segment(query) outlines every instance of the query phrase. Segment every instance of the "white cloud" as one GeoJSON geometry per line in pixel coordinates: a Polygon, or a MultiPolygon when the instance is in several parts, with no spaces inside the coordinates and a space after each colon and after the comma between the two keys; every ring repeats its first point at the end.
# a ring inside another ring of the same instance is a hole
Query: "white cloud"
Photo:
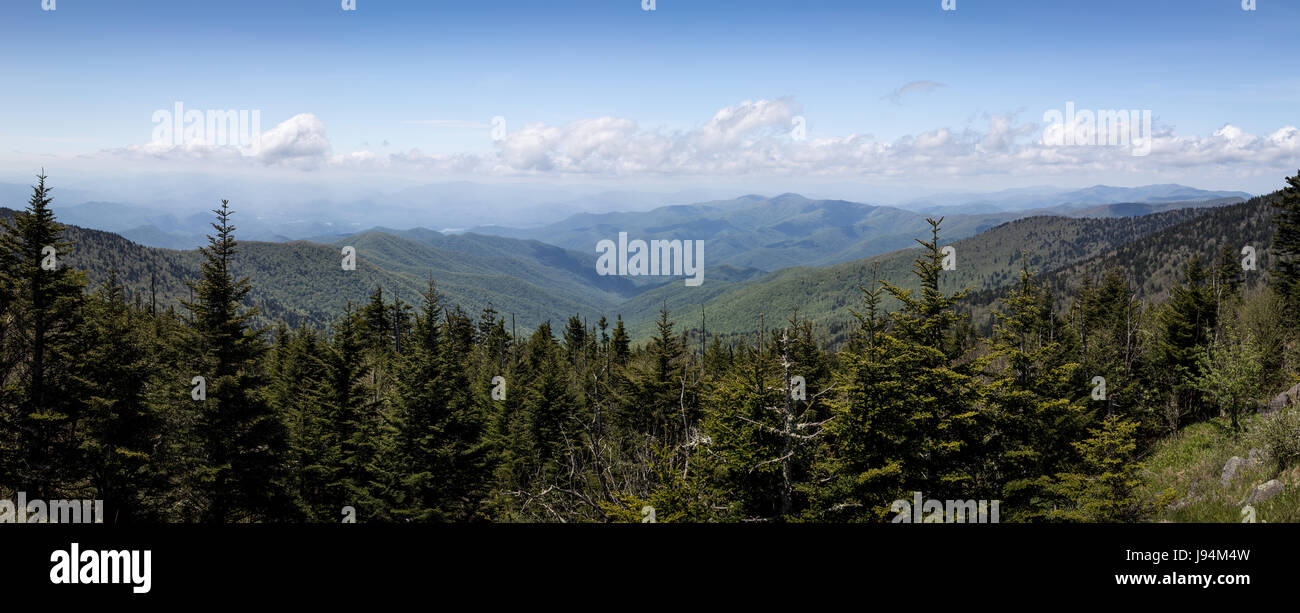
{"type": "Polygon", "coordinates": [[[331,147],[325,132],[324,124],[314,115],[305,113],[294,116],[262,134],[260,140],[251,153],[265,163],[271,164],[296,160],[312,160],[322,158],[330,153],[331,147]]]}
{"type": "Polygon", "coordinates": [[[182,135],[173,140],[159,139],[142,144],[106,151],[110,156],[178,161],[226,162],[253,161],[266,165],[292,164],[310,167],[330,156],[331,147],[323,123],[312,114],[304,113],[295,116],[260,134],[250,142],[236,142],[232,139],[231,144],[211,144],[206,138],[188,139],[182,135]]]}
{"type": "Polygon", "coordinates": [[[1178,134],[1171,126],[1155,124],[1150,154],[1136,158],[1127,146],[1050,146],[1043,132],[1061,128],[1020,121],[1016,114],[986,114],[977,124],[956,128],[946,126],[885,142],[864,134],[820,135],[811,132],[801,141],[790,134],[792,120],[803,111],[794,100],[784,99],[747,101],[720,109],[697,127],[681,130],[645,129],[629,118],[606,116],[579,120],[563,124],[533,123],[505,134],[488,153],[427,154],[417,149],[389,153],[366,150],[334,154],[322,121],[311,114],[299,114],[263,133],[257,150],[188,145],[171,147],[150,143],[106,152],[111,155],[214,163],[403,173],[418,176],[526,176],[642,178],[673,176],[720,177],[814,177],[860,179],[885,178],[911,180],[999,175],[1050,177],[1089,173],[1136,173],[1152,176],[1175,170],[1191,177],[1206,171],[1254,175],[1290,172],[1300,165],[1300,130],[1290,125],[1260,137],[1230,123],[1205,137],[1178,134]]]}
{"type": "Polygon", "coordinates": [[[905,84],[882,97],[896,104],[901,104],[904,99],[908,94],[929,92],[939,88],[947,87],[945,84],[927,80],[921,81],[913,81],[905,84]]]}

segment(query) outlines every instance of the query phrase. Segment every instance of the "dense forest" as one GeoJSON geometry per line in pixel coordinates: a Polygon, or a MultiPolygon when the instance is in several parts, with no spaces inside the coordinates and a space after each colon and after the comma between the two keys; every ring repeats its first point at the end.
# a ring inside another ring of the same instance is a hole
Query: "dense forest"
{"type": "Polygon", "coordinates": [[[834,344],[797,311],[766,315],[750,337],[687,337],[664,305],[652,338],[634,344],[621,316],[548,322],[517,335],[508,318],[488,307],[472,314],[445,299],[431,278],[416,305],[395,299],[381,287],[323,328],[301,322],[266,326],[248,300],[252,282],[233,271],[240,254],[233,209],[222,200],[197,274],[179,306],[125,287],[114,275],[91,286],[67,234],[51,212],[52,192],[41,175],[26,209],[3,221],[0,246],[0,497],[103,499],[110,522],[339,522],[350,506],[359,522],[643,522],[832,522],[891,521],[891,502],[910,498],[1000,500],[1001,521],[1111,522],[1149,520],[1184,492],[1152,492],[1142,487],[1142,462],[1155,445],[1197,423],[1222,422],[1234,437],[1258,436],[1274,474],[1290,469],[1300,458],[1300,422],[1291,408],[1256,416],[1266,399],[1296,382],[1300,287],[1300,174],[1265,199],[1274,228],[1272,245],[1253,270],[1228,233],[1210,258],[1188,245],[1166,287],[1155,290],[1144,275],[1161,269],[1146,252],[1140,269],[1118,262],[1091,262],[1076,285],[1045,279],[1022,257],[1013,283],[989,300],[989,326],[973,324],[969,293],[946,282],[939,220],[921,242],[907,286],[873,276],[843,308],[856,323],[834,344]]]}

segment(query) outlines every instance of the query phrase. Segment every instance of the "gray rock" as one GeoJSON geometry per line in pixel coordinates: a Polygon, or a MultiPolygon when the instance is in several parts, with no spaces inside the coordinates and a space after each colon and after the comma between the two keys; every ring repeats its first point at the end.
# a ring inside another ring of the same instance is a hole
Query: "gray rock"
{"type": "Polygon", "coordinates": [[[1263,451],[1258,448],[1253,448],[1249,450],[1248,457],[1248,462],[1253,465],[1258,463],[1262,461],[1262,457],[1263,451]]]}
{"type": "Polygon", "coordinates": [[[1242,506],[1268,500],[1280,493],[1285,489],[1284,485],[1276,479],[1274,479],[1259,485],[1255,486],[1247,497],[1237,506],[1242,506]]]}
{"type": "Polygon", "coordinates": [[[1275,412],[1297,403],[1300,399],[1300,383],[1291,388],[1275,396],[1266,406],[1262,413],[1267,414],[1275,412]]]}
{"type": "Polygon", "coordinates": [[[1237,456],[1232,456],[1225,464],[1221,473],[1221,486],[1227,487],[1235,480],[1242,468],[1249,465],[1249,461],[1237,456]]]}

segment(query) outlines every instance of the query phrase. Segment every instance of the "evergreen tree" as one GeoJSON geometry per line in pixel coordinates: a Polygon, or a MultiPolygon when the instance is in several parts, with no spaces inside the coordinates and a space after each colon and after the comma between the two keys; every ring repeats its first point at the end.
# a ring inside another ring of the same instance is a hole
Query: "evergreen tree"
{"type": "Polygon", "coordinates": [[[456,357],[456,350],[447,330],[448,321],[439,322],[443,313],[442,298],[430,280],[407,345],[407,351],[399,359],[393,403],[397,431],[396,464],[402,469],[400,484],[403,493],[394,512],[400,518],[417,521],[452,521],[473,518],[479,503],[479,488],[484,475],[484,450],[480,443],[482,419],[468,393],[468,382],[456,357]]]}
{"type": "Polygon", "coordinates": [[[164,410],[150,401],[149,392],[160,369],[151,339],[152,326],[147,313],[127,304],[115,273],[85,304],[87,315],[78,334],[83,353],[75,391],[84,398],[85,408],[78,432],[85,470],[98,500],[103,500],[107,516],[104,521],[112,523],[130,523],[166,519],[165,492],[172,487],[173,460],[169,444],[174,426],[164,410]]]}
{"type": "Polygon", "coordinates": [[[1289,322],[1293,328],[1300,323],[1300,170],[1297,174],[1286,179],[1287,186],[1269,204],[1278,211],[1273,218],[1275,227],[1272,250],[1275,264],[1273,269],[1274,289],[1285,301],[1289,322]]]}
{"type": "Polygon", "coordinates": [[[391,434],[377,403],[371,401],[372,396],[365,383],[365,325],[363,317],[349,306],[335,326],[333,341],[326,355],[326,363],[329,380],[330,407],[329,424],[338,446],[338,469],[330,485],[338,496],[337,504],[354,507],[358,514],[358,521],[388,518],[388,509],[384,502],[390,493],[386,488],[392,481],[391,470],[382,464],[391,434]]]}
{"type": "Polygon", "coordinates": [[[188,321],[197,353],[195,375],[206,379],[206,399],[193,401],[196,416],[194,434],[199,440],[193,483],[200,520],[218,523],[284,518],[291,503],[286,493],[285,454],[288,444],[287,431],[281,415],[268,403],[265,394],[266,378],[260,363],[267,350],[262,331],[250,324],[258,310],[242,306],[252,286],[246,277],[236,279],[231,271],[237,249],[228,201],[223,200],[220,208],[214,210],[217,221],[211,224],[215,231],[202,251],[201,279],[191,285],[196,299],[183,303],[191,313],[188,321]]]}
{"type": "Polygon", "coordinates": [[[1198,256],[1193,256],[1188,264],[1185,280],[1175,285],[1168,302],[1159,313],[1160,335],[1157,344],[1161,369],[1171,375],[1173,400],[1181,414],[1188,414],[1197,418],[1207,418],[1208,405],[1195,385],[1199,361],[1217,325],[1215,300],[1206,281],[1206,274],[1198,256]]]}
{"type": "Polygon", "coordinates": [[[865,313],[859,313],[860,327],[855,341],[842,358],[844,366],[840,374],[842,393],[829,426],[832,454],[823,460],[822,518],[880,520],[889,513],[890,502],[920,490],[933,499],[977,498],[991,488],[979,480],[988,416],[983,413],[977,360],[961,361],[963,353],[957,327],[964,318],[954,308],[965,292],[946,294],[939,289],[944,254],[938,239],[940,220],[931,220],[932,240],[920,241],[926,251],[915,260],[913,269],[920,282],[920,294],[883,282],[864,290],[865,313]],[[888,318],[891,329],[885,330],[876,313],[883,289],[903,305],[888,318]]]}
{"type": "Polygon", "coordinates": [[[990,356],[997,367],[992,374],[988,392],[992,430],[989,479],[1003,484],[999,497],[1009,512],[1005,517],[1023,521],[1031,521],[1045,516],[1055,502],[1047,488],[1051,476],[1072,466],[1077,459],[1070,443],[1080,439],[1088,418],[1088,409],[1077,400],[1080,396],[1073,376],[1080,364],[1070,361],[1071,351],[1068,347],[1068,330],[1051,311],[1052,297],[1034,278],[1025,264],[1019,282],[1002,302],[1002,310],[995,313],[998,322],[989,341],[990,356]]]}
{"type": "Polygon", "coordinates": [[[630,353],[630,339],[625,328],[620,314],[617,319],[612,339],[612,358],[614,363],[621,366],[626,366],[630,353]]]}
{"type": "Polygon", "coordinates": [[[339,442],[332,432],[332,402],[329,371],[325,358],[328,348],[316,332],[308,328],[300,328],[292,333],[282,327],[277,332],[272,359],[276,369],[267,393],[274,406],[278,408],[288,424],[289,438],[288,462],[295,479],[297,502],[308,521],[323,522],[334,520],[343,503],[331,486],[339,469],[341,452],[339,442]]]}
{"type": "Polygon", "coordinates": [[[14,484],[34,498],[50,498],[67,491],[78,478],[79,456],[74,428],[81,416],[81,395],[74,379],[82,351],[76,339],[81,320],[82,291],[86,283],[84,274],[69,267],[68,261],[73,245],[63,239],[63,230],[50,208],[52,191],[41,174],[25,209],[5,220],[0,228],[0,293],[3,297],[4,343],[3,417],[0,426],[10,434],[0,439],[0,483],[14,484]]]}
{"type": "Polygon", "coordinates": [[[1138,521],[1144,514],[1144,508],[1136,493],[1140,480],[1141,464],[1135,460],[1137,423],[1111,415],[1105,418],[1086,440],[1074,443],[1082,459],[1081,471],[1060,473],[1049,488],[1068,503],[1045,514],[1051,520],[1081,522],[1105,522],[1138,521]]]}

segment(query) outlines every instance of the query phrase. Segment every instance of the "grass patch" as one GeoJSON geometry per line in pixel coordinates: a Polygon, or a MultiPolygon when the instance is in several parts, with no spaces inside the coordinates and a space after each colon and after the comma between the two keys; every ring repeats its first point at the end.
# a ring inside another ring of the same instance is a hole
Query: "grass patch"
{"type": "Polygon", "coordinates": [[[1257,522],[1300,522],[1300,466],[1292,466],[1280,472],[1255,432],[1267,417],[1253,416],[1245,424],[1247,433],[1233,433],[1226,418],[1191,425],[1155,445],[1152,453],[1145,459],[1139,495],[1157,508],[1152,521],[1184,523],[1234,523],[1243,521],[1242,510],[1238,505],[1256,485],[1275,478],[1283,482],[1286,490],[1269,500],[1254,504],[1257,522]],[[1221,486],[1221,474],[1226,462],[1233,456],[1247,458],[1252,447],[1259,449],[1258,462],[1241,468],[1236,477],[1227,487],[1221,486]],[[1170,508],[1173,501],[1186,501],[1178,508],[1170,508]]]}

